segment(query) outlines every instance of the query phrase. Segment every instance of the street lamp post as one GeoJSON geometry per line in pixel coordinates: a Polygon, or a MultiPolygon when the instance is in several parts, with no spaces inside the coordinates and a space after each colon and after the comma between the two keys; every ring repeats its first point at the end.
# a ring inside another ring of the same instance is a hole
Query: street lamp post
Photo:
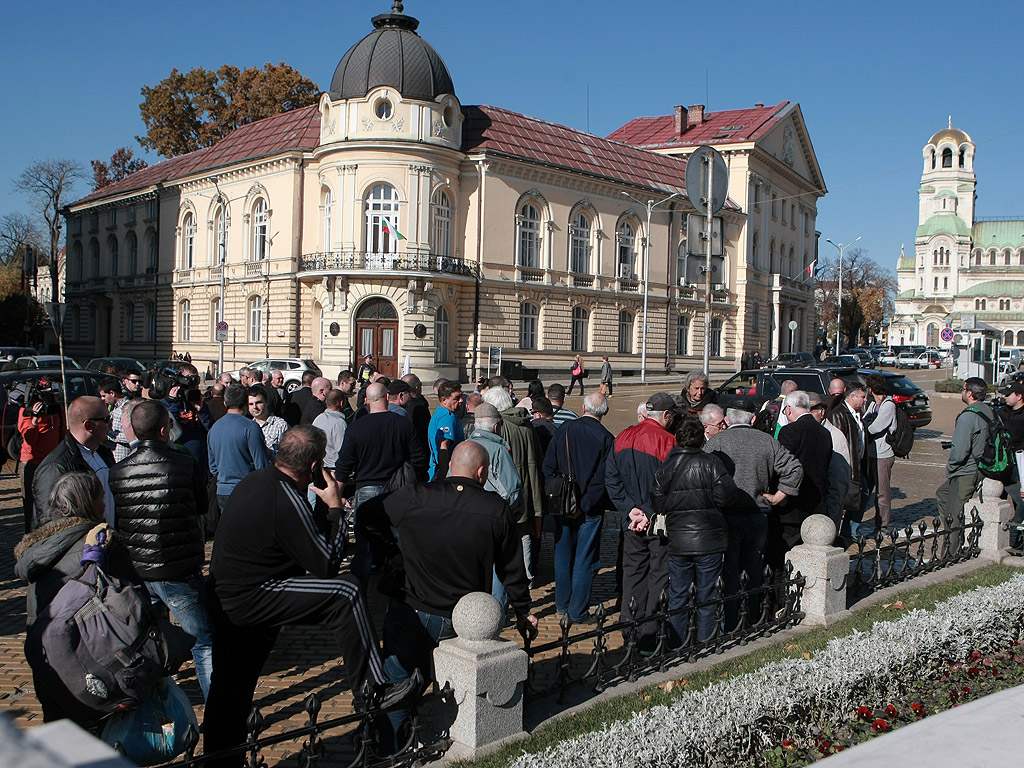
{"type": "Polygon", "coordinates": [[[859,236],[854,240],[847,244],[838,244],[827,238],[825,240],[839,250],[838,290],[837,297],[837,303],[838,307],[837,314],[837,326],[835,348],[835,353],[838,357],[840,353],[841,319],[842,293],[842,265],[844,252],[845,248],[851,246],[863,237],[859,236]]]}
{"type": "Polygon", "coordinates": [[[644,293],[641,362],[641,381],[646,382],[647,341],[648,323],[649,285],[649,271],[650,261],[649,257],[651,230],[651,221],[653,209],[680,195],[679,193],[674,193],[659,201],[648,200],[644,203],[623,190],[621,194],[646,208],[646,215],[647,227],[644,242],[644,293]]]}

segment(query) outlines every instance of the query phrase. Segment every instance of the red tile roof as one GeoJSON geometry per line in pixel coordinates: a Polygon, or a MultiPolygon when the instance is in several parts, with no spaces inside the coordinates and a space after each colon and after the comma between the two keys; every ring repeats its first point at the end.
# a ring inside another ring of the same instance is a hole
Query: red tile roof
{"type": "Polygon", "coordinates": [[[146,188],[159,183],[243,161],[270,156],[289,150],[311,150],[319,144],[319,110],[317,105],[310,105],[242,126],[214,145],[166,160],[146,168],[76,201],[73,205],[98,201],[104,198],[146,188]]]}
{"type": "MultiPolygon", "coordinates": [[[[774,106],[704,113],[704,122],[684,130],[681,136],[676,134],[674,114],[663,116],[635,118],[609,135],[608,139],[647,149],[709,145],[718,145],[753,141],[765,135],[775,124],[783,111],[791,103],[784,101],[774,106]]],[[[683,119],[685,124],[685,107],[683,119]]]]}
{"type": "Polygon", "coordinates": [[[564,126],[492,106],[464,106],[463,152],[470,153],[483,151],[539,163],[588,175],[666,192],[683,192],[685,188],[685,161],[653,153],[564,126]]]}

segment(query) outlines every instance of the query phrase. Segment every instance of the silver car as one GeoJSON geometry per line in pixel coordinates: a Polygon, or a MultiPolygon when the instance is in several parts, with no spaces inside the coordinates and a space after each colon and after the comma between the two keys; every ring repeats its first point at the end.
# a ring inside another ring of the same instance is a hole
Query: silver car
{"type": "MultiPolygon", "coordinates": [[[[319,376],[323,375],[321,369],[310,359],[294,359],[276,358],[260,360],[244,367],[257,369],[266,373],[275,370],[280,370],[284,377],[284,388],[289,393],[301,386],[301,378],[308,370],[319,376]]],[[[239,380],[239,370],[228,372],[235,381],[239,380]]]]}

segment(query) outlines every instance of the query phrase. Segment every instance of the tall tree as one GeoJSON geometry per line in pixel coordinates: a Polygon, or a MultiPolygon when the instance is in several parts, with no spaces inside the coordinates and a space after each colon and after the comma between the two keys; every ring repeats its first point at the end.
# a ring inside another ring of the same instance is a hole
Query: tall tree
{"type": "Polygon", "coordinates": [[[135,137],[144,148],[154,149],[163,157],[171,157],[211,145],[238,127],[282,112],[315,103],[320,93],[316,84],[285,63],[274,64],[267,62],[263,68],[239,68],[228,65],[221,66],[216,72],[197,67],[184,74],[173,68],[168,77],[153,86],[143,86],[140,113],[146,128],[146,136],[135,137]]]}
{"type": "MultiPolygon", "coordinates": [[[[884,317],[891,315],[897,283],[894,275],[866,256],[864,249],[855,248],[845,252],[842,267],[842,313],[840,334],[846,338],[848,346],[854,346],[864,341],[868,336],[877,335],[884,317]]],[[[838,258],[825,258],[822,273],[831,276],[818,284],[821,300],[819,304],[819,317],[821,324],[828,332],[827,345],[834,345],[837,314],[838,278],[838,258]]]]}
{"type": "Polygon", "coordinates": [[[0,260],[5,264],[13,261],[20,264],[24,254],[25,245],[40,249],[45,241],[36,218],[24,213],[16,212],[0,216],[0,260]]]}
{"type": "Polygon", "coordinates": [[[127,147],[121,147],[114,151],[109,161],[92,160],[91,165],[93,173],[93,191],[98,190],[137,171],[147,167],[147,163],[140,158],[134,158],[134,151],[127,147]]]}
{"type": "Polygon", "coordinates": [[[76,161],[65,159],[47,159],[36,161],[29,165],[15,181],[16,188],[28,193],[46,225],[46,235],[45,255],[49,266],[53,300],[57,301],[60,295],[60,276],[64,268],[61,255],[61,237],[63,226],[61,211],[68,201],[75,182],[84,176],[83,167],[76,161]]]}

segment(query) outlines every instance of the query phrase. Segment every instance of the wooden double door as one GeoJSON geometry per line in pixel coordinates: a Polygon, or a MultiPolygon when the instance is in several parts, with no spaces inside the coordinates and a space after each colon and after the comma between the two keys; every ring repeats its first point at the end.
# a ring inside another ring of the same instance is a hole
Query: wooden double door
{"type": "Polygon", "coordinates": [[[367,354],[371,355],[376,368],[390,379],[394,379],[398,372],[398,316],[394,305],[384,299],[372,299],[361,306],[357,312],[356,321],[356,338],[357,354],[356,365],[361,364],[367,354]]]}

